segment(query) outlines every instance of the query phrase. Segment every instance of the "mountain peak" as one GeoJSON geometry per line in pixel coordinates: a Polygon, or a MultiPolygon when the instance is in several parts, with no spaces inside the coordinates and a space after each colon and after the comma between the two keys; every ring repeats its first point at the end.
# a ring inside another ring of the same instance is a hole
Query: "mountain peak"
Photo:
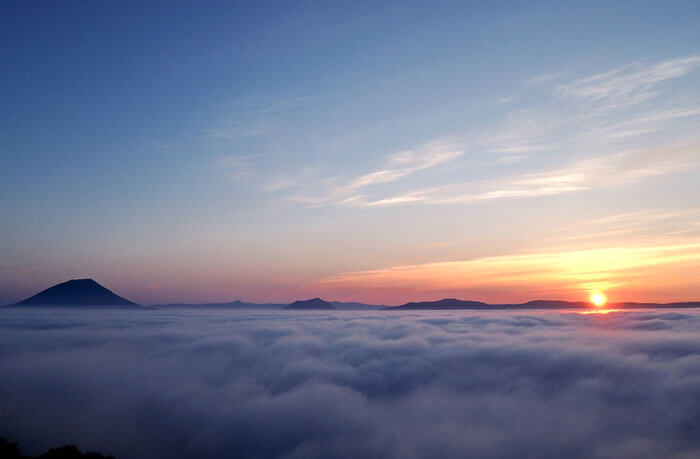
{"type": "Polygon", "coordinates": [[[56,285],[42,291],[37,294],[18,303],[16,305],[27,306],[47,306],[51,305],[56,306],[135,306],[136,304],[121,297],[101,285],[93,279],[89,278],[73,279],[56,285]]]}
{"type": "Polygon", "coordinates": [[[65,282],[57,285],[81,285],[85,286],[90,285],[96,285],[101,287],[100,284],[93,279],[91,278],[83,278],[79,279],[72,279],[65,282]]]}

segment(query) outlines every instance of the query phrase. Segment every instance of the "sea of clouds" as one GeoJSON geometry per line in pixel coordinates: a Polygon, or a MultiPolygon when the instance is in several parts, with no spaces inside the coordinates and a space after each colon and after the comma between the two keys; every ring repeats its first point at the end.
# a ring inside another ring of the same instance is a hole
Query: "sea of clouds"
{"type": "Polygon", "coordinates": [[[114,311],[10,309],[0,310],[0,435],[18,443],[27,454],[69,443],[122,458],[269,457],[301,458],[328,457],[444,458],[483,457],[560,457],[577,458],[700,457],[700,311],[616,312],[605,315],[550,312],[384,312],[323,312],[184,310],[114,311]]]}

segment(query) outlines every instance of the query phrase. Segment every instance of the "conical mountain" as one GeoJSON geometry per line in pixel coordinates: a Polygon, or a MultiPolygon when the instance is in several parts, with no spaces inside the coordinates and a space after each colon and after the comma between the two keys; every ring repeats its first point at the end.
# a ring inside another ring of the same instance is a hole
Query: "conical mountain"
{"type": "Polygon", "coordinates": [[[16,304],[18,306],[104,306],[137,306],[136,304],[121,297],[101,285],[92,279],[75,279],[62,283],[58,284],[39,293],[16,304]]]}

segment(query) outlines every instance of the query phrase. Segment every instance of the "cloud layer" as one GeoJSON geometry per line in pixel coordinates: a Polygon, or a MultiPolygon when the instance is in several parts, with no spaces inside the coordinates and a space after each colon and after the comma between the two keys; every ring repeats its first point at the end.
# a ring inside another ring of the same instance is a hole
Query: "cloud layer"
{"type": "Polygon", "coordinates": [[[697,457],[700,450],[700,316],[693,312],[633,312],[590,315],[555,313],[336,313],[151,311],[138,314],[123,312],[55,312],[4,310],[0,336],[0,405],[3,415],[1,431],[31,453],[51,445],[75,442],[79,447],[122,457],[571,457],[697,457]]]}

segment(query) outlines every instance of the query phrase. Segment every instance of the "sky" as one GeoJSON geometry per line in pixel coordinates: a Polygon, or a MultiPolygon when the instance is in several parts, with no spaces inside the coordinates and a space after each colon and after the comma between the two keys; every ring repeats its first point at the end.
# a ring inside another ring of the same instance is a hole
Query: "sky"
{"type": "Polygon", "coordinates": [[[700,301],[700,6],[697,2],[634,2],[381,2],[249,2],[105,2],[63,3],[3,2],[0,15],[0,304],[14,302],[67,279],[90,277],[131,300],[143,303],[230,301],[286,302],[308,297],[387,304],[452,297],[495,302],[525,301],[537,298],[585,300],[592,291],[604,291],[611,301],[700,301]]]}

